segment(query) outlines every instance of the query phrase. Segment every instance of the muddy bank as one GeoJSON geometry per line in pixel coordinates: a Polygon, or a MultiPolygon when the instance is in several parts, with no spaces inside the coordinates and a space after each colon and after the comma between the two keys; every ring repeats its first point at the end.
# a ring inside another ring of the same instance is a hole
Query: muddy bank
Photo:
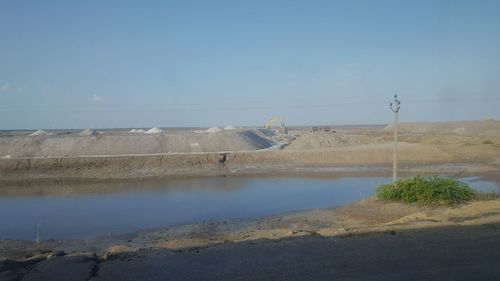
{"type": "MultiPolygon", "coordinates": [[[[180,176],[208,176],[245,174],[292,173],[347,171],[353,172],[386,171],[392,164],[392,146],[388,144],[372,144],[316,150],[267,150],[239,152],[197,153],[173,153],[142,155],[67,157],[57,157],[0,159],[0,182],[19,182],[33,180],[64,180],[75,179],[95,181],[153,178],[180,176]]],[[[460,172],[485,172],[498,170],[500,150],[489,148],[480,151],[476,150],[469,151],[460,147],[448,146],[444,148],[424,144],[402,143],[400,147],[400,164],[402,171],[439,172],[455,173],[460,172]]]]}

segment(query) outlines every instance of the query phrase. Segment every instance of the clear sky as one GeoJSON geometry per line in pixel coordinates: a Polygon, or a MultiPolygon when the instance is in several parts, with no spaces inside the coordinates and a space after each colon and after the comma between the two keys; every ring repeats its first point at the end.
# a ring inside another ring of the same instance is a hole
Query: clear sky
{"type": "Polygon", "coordinates": [[[393,119],[388,104],[395,93],[402,100],[401,121],[436,121],[493,118],[500,119],[500,1],[271,1],[96,1],[45,1],[3,0],[0,4],[0,129],[74,128],[237,125],[262,125],[266,119],[274,115],[283,115],[288,125],[388,123],[393,119]]]}

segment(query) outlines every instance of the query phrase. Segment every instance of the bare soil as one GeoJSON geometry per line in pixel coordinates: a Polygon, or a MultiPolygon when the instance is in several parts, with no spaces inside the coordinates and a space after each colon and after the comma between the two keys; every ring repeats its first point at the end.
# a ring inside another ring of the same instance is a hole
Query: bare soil
{"type": "MultiPolygon", "coordinates": [[[[283,173],[302,173],[327,172],[344,167],[366,173],[370,169],[390,169],[392,162],[392,134],[385,129],[374,126],[350,129],[345,127],[335,132],[308,132],[306,128],[292,130],[292,135],[286,138],[279,138],[261,130],[231,130],[214,133],[198,133],[186,131],[152,135],[121,132],[109,132],[103,135],[83,137],[76,134],[71,134],[31,137],[19,134],[0,137],[0,182],[12,182],[46,180],[73,180],[78,179],[90,181],[123,180],[183,176],[283,173]]],[[[429,124],[431,133],[420,129],[427,124],[410,125],[409,129],[417,126],[415,130],[401,133],[399,147],[399,161],[402,172],[441,173],[479,173],[499,171],[500,163],[500,137],[496,136],[500,131],[499,121],[486,120],[456,123],[439,123],[437,132],[433,124],[429,124]],[[467,129],[456,133],[456,126],[467,129]],[[478,128],[485,130],[485,134],[475,132],[478,128]],[[466,132],[478,133],[469,136],[466,132]]]]}

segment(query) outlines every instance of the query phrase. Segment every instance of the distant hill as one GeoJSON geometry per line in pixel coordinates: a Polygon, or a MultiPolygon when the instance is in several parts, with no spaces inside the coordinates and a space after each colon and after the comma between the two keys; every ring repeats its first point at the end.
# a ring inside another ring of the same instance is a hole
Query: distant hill
{"type": "MultiPolygon", "coordinates": [[[[500,137],[500,120],[490,119],[484,120],[462,121],[440,122],[426,122],[404,123],[399,124],[399,132],[406,134],[447,134],[451,134],[467,136],[473,136],[500,137]]],[[[393,124],[387,126],[382,130],[386,131],[393,131],[393,124]]]]}

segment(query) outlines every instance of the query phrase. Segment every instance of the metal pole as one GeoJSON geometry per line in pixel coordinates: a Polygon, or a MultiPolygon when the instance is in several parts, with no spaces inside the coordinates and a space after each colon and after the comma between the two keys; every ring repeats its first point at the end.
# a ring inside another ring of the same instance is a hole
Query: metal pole
{"type": "Polygon", "coordinates": [[[390,105],[391,110],[393,111],[395,115],[394,126],[394,141],[393,160],[393,184],[396,185],[397,178],[398,160],[398,127],[400,104],[401,104],[399,100],[397,99],[397,95],[395,95],[394,98],[394,103],[391,102],[390,105]]]}
{"type": "Polygon", "coordinates": [[[398,158],[398,112],[395,112],[394,133],[394,142],[393,161],[393,183],[395,184],[397,180],[397,176],[398,162],[397,164],[398,158]]]}

